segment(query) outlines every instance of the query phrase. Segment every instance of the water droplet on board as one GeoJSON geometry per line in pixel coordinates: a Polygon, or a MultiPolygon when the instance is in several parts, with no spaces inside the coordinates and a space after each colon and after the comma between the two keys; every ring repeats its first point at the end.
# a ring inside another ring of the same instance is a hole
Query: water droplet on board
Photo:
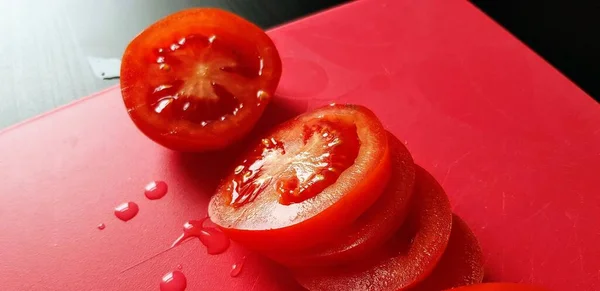
{"type": "Polygon", "coordinates": [[[149,183],[145,186],[145,190],[144,194],[148,199],[153,200],[159,199],[165,196],[168,190],[168,188],[167,184],[163,181],[154,181],[149,183]]]}
{"type": "Polygon", "coordinates": [[[183,234],[178,237],[172,245],[174,247],[179,245],[190,238],[198,238],[204,246],[206,246],[208,254],[214,255],[222,253],[227,250],[230,244],[229,238],[220,230],[214,227],[205,227],[203,224],[208,218],[201,220],[190,220],[184,224],[183,234]]]}
{"type": "Polygon", "coordinates": [[[178,271],[174,271],[164,275],[160,284],[160,291],[184,291],[187,286],[187,280],[185,276],[182,272],[178,271]]]}
{"type": "Polygon", "coordinates": [[[240,261],[232,265],[232,268],[230,274],[231,277],[235,277],[239,276],[243,269],[243,267],[245,263],[246,257],[244,256],[240,261]]]}
{"type": "Polygon", "coordinates": [[[136,203],[132,202],[127,202],[121,204],[115,208],[114,212],[116,217],[123,221],[127,221],[131,219],[136,216],[139,211],[139,207],[136,203]]]}
{"type": "Polygon", "coordinates": [[[179,270],[183,270],[181,269],[183,268],[181,264],[179,264],[179,266],[178,264],[176,268],[179,270]]]}
{"type": "Polygon", "coordinates": [[[105,225],[104,223],[101,223],[96,227],[100,230],[104,230],[106,226],[105,225]]]}

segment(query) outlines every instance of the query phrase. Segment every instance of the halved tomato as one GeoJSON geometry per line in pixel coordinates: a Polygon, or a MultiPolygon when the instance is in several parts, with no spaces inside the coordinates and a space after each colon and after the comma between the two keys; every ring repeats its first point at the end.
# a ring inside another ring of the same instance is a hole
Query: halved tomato
{"type": "Polygon", "coordinates": [[[450,289],[448,290],[457,291],[549,291],[548,289],[537,286],[523,284],[509,283],[485,283],[483,284],[473,285],[450,289]]]}
{"type": "Polygon", "coordinates": [[[240,162],[218,188],[209,205],[210,218],[231,238],[253,249],[275,251],[304,249],[328,240],[350,224],[379,198],[390,177],[390,162],[387,135],[380,122],[369,109],[357,105],[329,105],[299,116],[279,126],[261,140],[240,162]]]}
{"type": "Polygon", "coordinates": [[[123,99],[131,119],[142,132],[156,142],[174,150],[199,151],[223,148],[240,139],[249,132],[262,114],[274,93],[281,75],[281,60],[273,42],[259,27],[229,12],[210,8],[198,8],[181,11],[168,16],[153,24],[132,40],[126,49],[122,59],[120,82],[123,99]]]}
{"type": "Polygon", "coordinates": [[[385,246],[375,250],[370,258],[362,261],[347,265],[323,268],[309,267],[292,270],[295,278],[302,286],[312,291],[326,290],[331,291],[349,291],[353,290],[370,291],[388,291],[404,290],[415,285],[431,273],[445,250],[450,236],[452,224],[452,214],[448,198],[442,188],[433,177],[422,168],[416,167],[416,191],[413,196],[407,221],[385,246]]]}
{"type": "Polygon", "coordinates": [[[484,276],[483,255],[477,239],[466,223],[458,216],[454,214],[452,229],[448,245],[441,259],[431,274],[424,280],[415,287],[410,289],[412,291],[423,291],[442,290],[450,288],[481,283],[484,276]]]}
{"type": "Polygon", "coordinates": [[[383,193],[375,203],[353,223],[346,229],[331,240],[322,245],[300,252],[292,253],[265,253],[268,257],[286,266],[312,266],[335,265],[357,260],[364,257],[383,244],[394,234],[403,223],[407,213],[410,198],[414,192],[415,174],[415,166],[411,155],[406,147],[393,134],[389,133],[388,137],[392,167],[390,180],[383,193]]]}

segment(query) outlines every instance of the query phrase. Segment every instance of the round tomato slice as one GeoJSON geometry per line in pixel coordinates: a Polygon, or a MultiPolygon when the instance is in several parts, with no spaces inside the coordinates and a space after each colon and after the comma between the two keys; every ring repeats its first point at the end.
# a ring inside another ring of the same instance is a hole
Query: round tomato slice
{"type": "Polygon", "coordinates": [[[431,274],[424,280],[415,287],[410,289],[412,291],[421,291],[442,290],[456,287],[481,283],[484,276],[483,255],[477,239],[466,223],[456,215],[454,215],[452,229],[448,245],[441,259],[431,274]]]}
{"type": "Polygon", "coordinates": [[[218,188],[209,205],[209,216],[230,238],[257,250],[284,251],[304,249],[328,240],[342,229],[349,225],[378,199],[389,179],[390,173],[390,162],[387,135],[380,122],[369,109],[357,105],[329,105],[299,116],[279,126],[267,135],[247,154],[218,188]]]}
{"type": "Polygon", "coordinates": [[[223,148],[240,139],[249,132],[262,114],[274,93],[281,75],[281,60],[272,40],[257,26],[229,12],[210,8],[199,8],[181,11],[168,16],[151,25],[131,41],[126,49],[122,59],[120,80],[123,99],[131,119],[142,132],[156,142],[174,150],[199,151],[223,148]]]}
{"type": "Polygon", "coordinates": [[[334,291],[343,291],[358,290],[373,291],[402,290],[413,286],[428,276],[435,267],[447,246],[451,231],[452,223],[452,214],[448,198],[442,188],[432,176],[420,167],[416,167],[416,182],[409,213],[406,222],[384,247],[375,250],[369,259],[347,265],[323,268],[308,267],[293,270],[294,276],[301,285],[311,291],[323,290],[334,291]]]}
{"type": "Polygon", "coordinates": [[[548,289],[537,286],[528,285],[524,284],[508,283],[486,283],[480,284],[467,286],[451,289],[449,290],[456,291],[549,291],[548,289]]]}
{"type": "Polygon", "coordinates": [[[388,137],[392,167],[390,180],[383,193],[375,203],[344,231],[331,240],[322,245],[301,252],[280,254],[266,253],[268,257],[286,266],[312,266],[335,265],[357,260],[364,257],[383,244],[394,234],[403,223],[407,213],[410,198],[414,192],[415,174],[415,166],[411,155],[403,143],[389,132],[388,137]]]}

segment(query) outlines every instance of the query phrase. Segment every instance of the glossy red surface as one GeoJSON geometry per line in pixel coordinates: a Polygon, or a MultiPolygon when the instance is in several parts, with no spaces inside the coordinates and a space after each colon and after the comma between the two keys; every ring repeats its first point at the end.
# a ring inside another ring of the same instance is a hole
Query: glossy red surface
{"type": "MultiPolygon", "coordinates": [[[[270,32],[284,60],[284,76],[278,93],[266,112],[262,125],[333,101],[360,103],[372,108],[391,132],[406,142],[417,163],[431,172],[443,185],[457,213],[471,226],[482,247],[488,279],[541,284],[557,291],[591,291],[600,290],[600,250],[596,243],[600,238],[600,182],[600,106],[547,63],[466,1],[364,0],[278,28],[270,32]],[[314,81],[314,73],[324,77],[314,81]]],[[[122,271],[168,248],[181,231],[183,222],[204,217],[209,197],[232,156],[194,156],[177,154],[164,149],[140,134],[124,111],[119,88],[113,88],[0,133],[0,250],[0,281],[6,290],[156,290],[163,275],[184,264],[188,290],[294,290],[294,282],[280,270],[251,255],[237,279],[230,276],[231,266],[247,253],[234,243],[229,250],[218,256],[207,255],[198,241],[187,242],[128,270],[122,271]],[[140,186],[157,178],[169,183],[169,195],[155,202],[141,196],[140,186]],[[139,203],[140,213],[125,224],[112,214],[117,204],[132,200],[139,203]],[[107,224],[103,232],[95,228],[99,223],[107,224]]]]}

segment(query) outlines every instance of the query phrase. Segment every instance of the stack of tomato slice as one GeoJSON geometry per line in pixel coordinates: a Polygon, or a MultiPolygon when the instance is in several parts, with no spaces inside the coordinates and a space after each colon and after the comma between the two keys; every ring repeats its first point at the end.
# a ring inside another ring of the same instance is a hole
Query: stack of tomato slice
{"type": "MultiPolygon", "coordinates": [[[[230,238],[288,267],[299,283],[310,290],[437,290],[478,283],[483,279],[482,253],[475,237],[464,221],[452,214],[448,198],[436,180],[423,169],[415,165],[406,147],[384,128],[373,112],[359,105],[331,105],[301,115],[277,127],[252,146],[218,188],[209,205],[209,214],[230,238]]],[[[273,42],[260,28],[238,16],[222,10],[196,8],[175,13],[151,25],[131,42],[124,53],[121,71],[121,89],[128,113],[138,128],[151,139],[164,146],[179,151],[205,151],[223,149],[243,139],[256,124],[273,96],[281,75],[281,60],[273,42]]],[[[476,287],[463,290],[540,290],[501,284],[476,287]]]]}
{"type": "Polygon", "coordinates": [[[483,278],[482,255],[476,238],[463,221],[452,213],[449,201],[443,189],[430,174],[416,165],[404,144],[384,129],[377,117],[367,108],[357,105],[329,105],[299,116],[277,127],[261,139],[240,161],[219,187],[209,206],[209,213],[212,219],[231,238],[287,267],[301,285],[310,290],[437,290],[481,282],[483,278]]]}

